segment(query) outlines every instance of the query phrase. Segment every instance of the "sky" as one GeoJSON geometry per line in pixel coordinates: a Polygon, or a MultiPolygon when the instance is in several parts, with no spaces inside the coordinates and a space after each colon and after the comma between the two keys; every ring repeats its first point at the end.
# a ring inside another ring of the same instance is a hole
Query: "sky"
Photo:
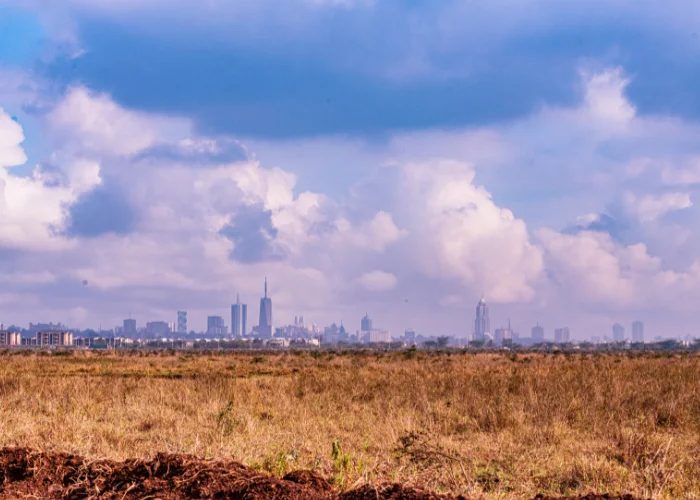
{"type": "Polygon", "coordinates": [[[442,0],[228,0],[0,0],[0,321],[6,325],[54,321],[78,328],[114,327],[131,315],[141,327],[148,321],[175,321],[177,310],[188,310],[190,329],[204,330],[208,314],[229,317],[238,293],[249,306],[249,324],[255,324],[266,276],[277,327],[300,315],[321,326],[336,322],[356,331],[365,312],[397,337],[408,327],[423,335],[470,335],[475,307],[482,294],[491,307],[492,328],[509,323],[524,337],[537,322],[551,339],[555,327],[569,326],[574,339],[611,335],[611,324],[645,321],[647,338],[699,335],[697,305],[700,301],[700,219],[695,200],[700,187],[700,4],[679,0],[660,2],[525,0],[442,0]]]}

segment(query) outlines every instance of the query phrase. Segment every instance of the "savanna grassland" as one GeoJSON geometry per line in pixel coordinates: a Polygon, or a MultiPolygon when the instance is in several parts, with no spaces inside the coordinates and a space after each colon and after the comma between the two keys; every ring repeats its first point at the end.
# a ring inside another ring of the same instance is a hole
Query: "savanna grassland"
{"type": "Polygon", "coordinates": [[[398,482],[475,498],[502,499],[530,498],[539,493],[555,495],[595,492],[626,493],[662,499],[700,498],[700,356],[675,354],[520,354],[516,355],[410,352],[339,352],[237,353],[143,352],[125,353],[8,351],[0,355],[0,447],[18,446],[112,459],[154,456],[157,451],[235,460],[280,476],[294,469],[312,469],[333,480],[339,490],[366,483],[398,482]]]}

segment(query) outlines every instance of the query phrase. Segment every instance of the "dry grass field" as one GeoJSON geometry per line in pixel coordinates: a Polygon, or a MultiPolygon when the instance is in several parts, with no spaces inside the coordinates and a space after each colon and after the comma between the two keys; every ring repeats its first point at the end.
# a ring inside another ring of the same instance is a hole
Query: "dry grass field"
{"type": "Polygon", "coordinates": [[[99,458],[152,457],[157,451],[236,460],[277,475],[296,469],[312,469],[331,479],[342,490],[366,483],[396,482],[483,499],[521,499],[541,493],[553,495],[595,492],[626,493],[658,499],[700,499],[700,357],[696,355],[635,354],[523,355],[405,352],[383,353],[200,353],[174,352],[84,353],[6,352],[0,354],[0,446],[21,446],[74,453],[99,458]]]}

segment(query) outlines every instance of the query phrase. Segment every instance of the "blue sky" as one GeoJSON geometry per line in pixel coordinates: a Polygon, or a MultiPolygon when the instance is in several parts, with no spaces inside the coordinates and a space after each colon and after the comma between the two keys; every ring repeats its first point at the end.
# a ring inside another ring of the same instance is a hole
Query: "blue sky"
{"type": "Polygon", "coordinates": [[[47,7],[44,2],[4,0],[0,5],[0,105],[6,118],[0,155],[6,227],[0,245],[19,259],[0,272],[10,286],[0,302],[0,318],[6,323],[53,318],[76,325],[117,322],[130,309],[146,319],[170,319],[178,308],[190,308],[195,322],[226,307],[238,291],[255,305],[263,275],[271,275],[280,324],[301,313],[321,323],[345,319],[351,327],[367,308],[395,334],[410,326],[429,333],[469,333],[473,307],[484,289],[499,322],[511,316],[524,335],[534,322],[571,325],[577,335],[606,334],[610,324],[642,318],[662,336],[691,329],[690,303],[700,287],[696,282],[697,219],[693,203],[697,185],[700,47],[695,7],[679,0],[658,4],[500,0],[483,5],[465,1],[315,0],[236,2],[71,0],[47,7]],[[403,305],[407,296],[421,305],[407,322],[403,305]],[[100,249],[106,248],[123,273],[114,271],[100,249]],[[69,285],[90,278],[90,291],[69,285]],[[40,207],[27,202],[29,193],[44,200],[40,207]],[[678,317],[672,328],[661,318],[678,317]],[[67,290],[59,304],[54,292],[67,290]]]}

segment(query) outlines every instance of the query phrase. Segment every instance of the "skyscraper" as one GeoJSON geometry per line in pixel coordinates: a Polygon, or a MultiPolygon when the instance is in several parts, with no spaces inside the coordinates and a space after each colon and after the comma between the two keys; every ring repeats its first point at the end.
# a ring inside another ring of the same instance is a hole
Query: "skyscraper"
{"type": "Polygon", "coordinates": [[[272,303],[271,298],[268,297],[267,292],[267,281],[265,277],[265,295],[260,301],[260,310],[258,330],[258,334],[266,338],[272,337],[272,303]]]}
{"type": "Polygon", "coordinates": [[[476,315],[474,333],[474,340],[484,340],[487,333],[490,333],[490,328],[489,309],[483,296],[476,307],[476,315]]]}
{"type": "Polygon", "coordinates": [[[613,332],[613,341],[616,342],[623,342],[625,339],[625,330],[623,326],[618,323],[615,323],[612,328],[613,332]]]}
{"type": "Polygon", "coordinates": [[[207,334],[212,335],[223,335],[227,333],[224,320],[221,316],[208,316],[207,321],[207,334]]]}
{"type": "Polygon", "coordinates": [[[554,334],[556,344],[557,343],[568,343],[570,340],[570,331],[568,327],[556,328],[554,334]]]}
{"type": "Polygon", "coordinates": [[[127,319],[123,321],[123,333],[125,337],[133,337],[137,335],[136,320],[134,319],[127,319]]]}
{"type": "Polygon", "coordinates": [[[231,306],[231,332],[234,337],[240,337],[246,334],[247,314],[247,308],[246,304],[241,304],[239,295],[237,295],[237,303],[231,306]]]}
{"type": "Polygon", "coordinates": [[[187,312],[185,311],[178,311],[177,316],[177,332],[181,334],[186,334],[187,332],[187,312]]]}
{"type": "Polygon", "coordinates": [[[361,331],[364,332],[370,332],[372,329],[372,321],[368,314],[366,313],[364,317],[361,320],[361,331]]]}
{"type": "Polygon", "coordinates": [[[544,328],[538,324],[534,327],[532,327],[531,332],[531,337],[533,341],[543,341],[545,337],[544,334],[544,328]]]}
{"type": "Polygon", "coordinates": [[[632,338],[633,342],[644,342],[644,323],[640,321],[635,321],[632,325],[632,338]]]}

